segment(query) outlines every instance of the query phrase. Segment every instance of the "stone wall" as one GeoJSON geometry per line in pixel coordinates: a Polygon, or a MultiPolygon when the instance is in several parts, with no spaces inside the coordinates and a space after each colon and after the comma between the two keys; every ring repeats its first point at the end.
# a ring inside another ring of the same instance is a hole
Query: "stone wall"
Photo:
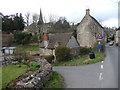
{"type": "Polygon", "coordinates": [[[36,60],[39,64],[40,62],[41,67],[42,68],[40,68],[32,74],[18,82],[17,82],[16,86],[19,88],[42,88],[44,83],[47,81],[48,81],[52,71],[52,67],[51,64],[48,63],[47,60],[38,58],[36,60]]]}
{"type": "Polygon", "coordinates": [[[27,51],[27,54],[31,55],[40,54],[40,51],[27,51]]]}
{"type": "MultiPolygon", "coordinates": [[[[14,56],[2,56],[1,62],[2,66],[6,66],[11,64],[15,64],[19,63],[15,58],[14,56]]],[[[21,59],[21,61],[22,61],[22,60],[21,59]]]]}
{"type": "Polygon", "coordinates": [[[53,55],[54,53],[54,51],[50,49],[45,48],[41,48],[40,53],[40,55],[53,55]]]}

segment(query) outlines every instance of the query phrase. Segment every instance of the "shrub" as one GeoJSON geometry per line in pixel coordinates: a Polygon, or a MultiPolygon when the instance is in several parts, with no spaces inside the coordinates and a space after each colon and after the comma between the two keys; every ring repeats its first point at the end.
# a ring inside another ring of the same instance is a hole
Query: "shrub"
{"type": "Polygon", "coordinates": [[[89,53],[91,50],[91,48],[80,48],[79,51],[79,55],[81,55],[81,56],[89,54],[89,53]]]}
{"type": "Polygon", "coordinates": [[[31,42],[38,41],[38,36],[36,35],[31,37],[31,42]]]}
{"type": "Polygon", "coordinates": [[[45,55],[41,57],[45,58],[49,63],[52,63],[52,60],[54,60],[54,56],[52,55],[45,55]]]}
{"type": "Polygon", "coordinates": [[[27,33],[18,32],[14,34],[14,39],[16,44],[19,44],[24,45],[29,43],[31,39],[32,35],[27,33]]]}
{"type": "Polygon", "coordinates": [[[56,57],[56,59],[58,62],[63,61],[67,61],[71,59],[71,49],[63,46],[58,46],[55,51],[56,57]]]}

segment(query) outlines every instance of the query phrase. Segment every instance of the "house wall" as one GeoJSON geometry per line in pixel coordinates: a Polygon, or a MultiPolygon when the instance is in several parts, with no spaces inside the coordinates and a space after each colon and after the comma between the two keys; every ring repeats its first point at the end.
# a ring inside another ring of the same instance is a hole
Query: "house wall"
{"type": "Polygon", "coordinates": [[[69,41],[66,46],[70,48],[73,47],[79,47],[79,46],[75,38],[75,37],[72,36],[70,40],[69,41]]]}
{"type": "Polygon", "coordinates": [[[118,45],[120,48],[120,36],[119,38],[118,41],[119,39],[118,45]]]}
{"type": "Polygon", "coordinates": [[[118,44],[119,47],[120,45],[120,30],[116,31],[115,41],[117,45],[118,44]]]}
{"type": "Polygon", "coordinates": [[[118,36],[118,45],[120,48],[120,31],[119,29],[118,36]]]}
{"type": "Polygon", "coordinates": [[[80,46],[83,47],[94,47],[94,45],[96,42],[96,37],[95,33],[102,32],[103,30],[90,16],[86,16],[82,21],[77,27],[77,40],[80,46]]]}
{"type": "Polygon", "coordinates": [[[116,31],[116,37],[115,38],[117,44],[119,40],[118,33],[120,31],[116,31]]]}

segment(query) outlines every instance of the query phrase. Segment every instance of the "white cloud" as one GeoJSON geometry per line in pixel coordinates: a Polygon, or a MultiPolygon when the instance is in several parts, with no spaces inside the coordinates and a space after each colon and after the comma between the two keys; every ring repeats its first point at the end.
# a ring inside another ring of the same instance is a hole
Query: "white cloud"
{"type": "Polygon", "coordinates": [[[103,21],[102,24],[103,26],[112,27],[116,27],[114,26],[118,27],[118,19],[116,18],[110,18],[110,19],[103,21]]]}
{"type": "MultiPolygon", "coordinates": [[[[24,15],[26,12],[37,13],[39,14],[40,7],[41,8],[43,13],[46,18],[48,18],[48,15],[52,14],[60,16],[64,16],[71,22],[77,22],[81,20],[85,14],[85,10],[86,8],[90,8],[91,12],[90,12],[97,20],[101,19],[103,20],[115,17],[117,17],[117,3],[112,2],[114,1],[108,0],[2,0],[0,4],[0,10],[3,14],[7,15],[5,14],[9,14],[22,13],[24,15]]],[[[114,2],[118,2],[117,0],[114,2]]]]}

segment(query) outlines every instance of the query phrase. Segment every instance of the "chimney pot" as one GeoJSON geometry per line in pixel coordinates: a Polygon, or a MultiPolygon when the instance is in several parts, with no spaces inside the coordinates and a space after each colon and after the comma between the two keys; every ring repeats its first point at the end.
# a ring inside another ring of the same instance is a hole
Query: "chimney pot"
{"type": "Polygon", "coordinates": [[[86,15],[90,15],[90,9],[86,9],[86,15]]]}

